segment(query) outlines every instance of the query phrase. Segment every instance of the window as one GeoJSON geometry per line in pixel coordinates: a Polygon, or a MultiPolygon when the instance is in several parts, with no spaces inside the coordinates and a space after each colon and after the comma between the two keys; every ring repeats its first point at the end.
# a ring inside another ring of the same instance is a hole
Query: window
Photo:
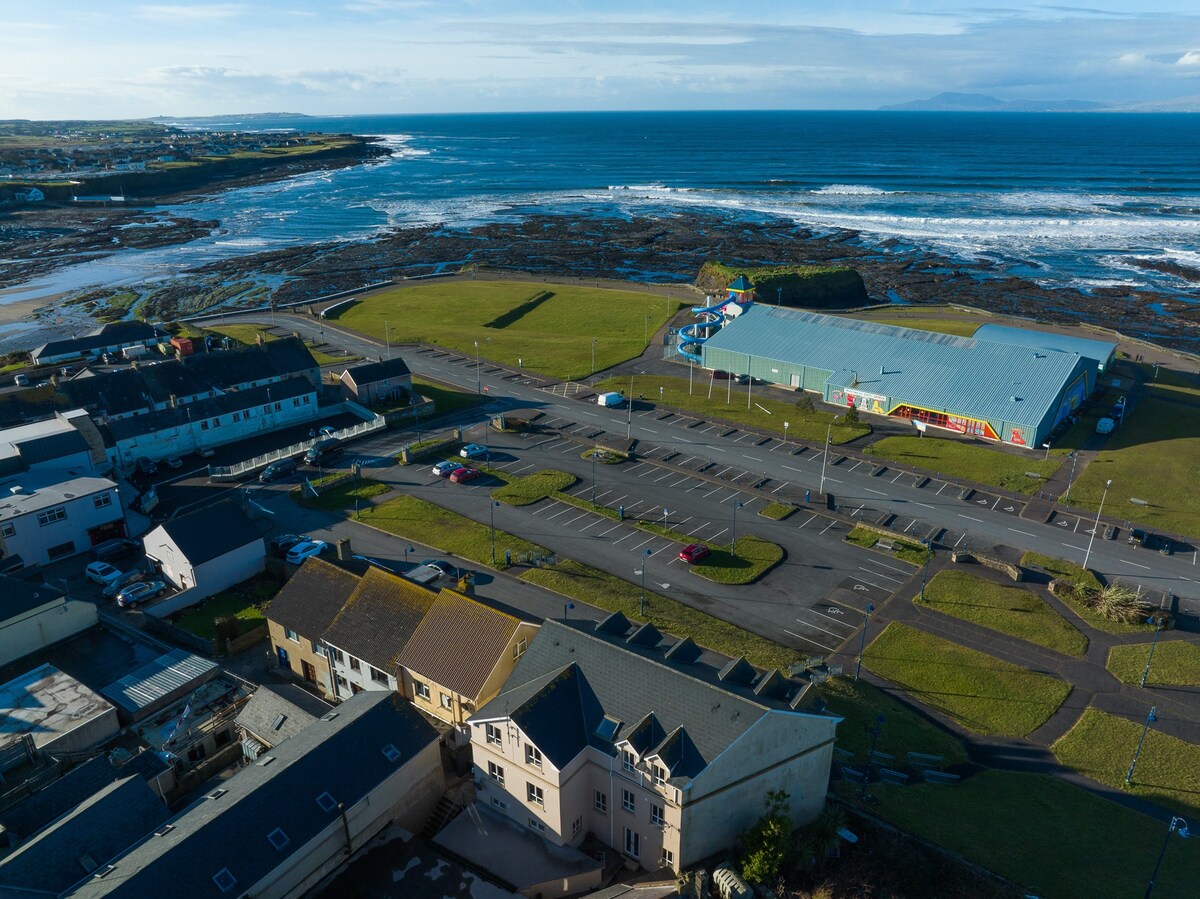
{"type": "Polygon", "coordinates": [[[640,835],[628,828],[624,828],[624,853],[636,859],[640,854],[640,835]]]}
{"type": "Polygon", "coordinates": [[[531,817],[529,820],[529,827],[541,833],[545,833],[545,824],[538,819],[531,817]]]}
{"type": "Polygon", "coordinates": [[[39,525],[44,526],[60,521],[65,520],[67,516],[65,508],[61,506],[39,512],[37,516],[39,525]]]}
{"type": "Polygon", "coordinates": [[[310,402],[310,396],[306,395],[302,397],[304,405],[305,404],[309,404],[310,402]]]}
{"type": "Polygon", "coordinates": [[[290,839],[281,828],[276,828],[267,835],[267,839],[276,850],[281,850],[290,844],[290,839]]]}
{"type": "Polygon", "coordinates": [[[525,756],[526,764],[542,769],[543,763],[542,753],[537,747],[531,744],[527,743],[525,747],[525,756]]]}
{"type": "Polygon", "coordinates": [[[271,406],[268,404],[263,406],[263,413],[268,415],[271,411],[271,406]]]}
{"type": "Polygon", "coordinates": [[[47,553],[49,559],[53,560],[74,554],[76,548],[73,540],[68,542],[56,545],[48,548],[47,553]]]}
{"type": "Polygon", "coordinates": [[[440,695],[440,704],[443,709],[449,710],[453,708],[453,702],[452,697],[443,691],[440,695]]]}
{"type": "Polygon", "coordinates": [[[622,793],[622,806],[625,811],[631,812],[635,812],[635,806],[636,798],[633,792],[623,788],[622,793]]]}
{"type": "Polygon", "coordinates": [[[299,407],[300,403],[298,398],[294,398],[293,400],[293,404],[295,408],[299,407]]]}
{"type": "Polygon", "coordinates": [[[10,538],[15,535],[15,527],[10,523],[0,524],[0,537],[10,538]]]}
{"type": "Polygon", "coordinates": [[[594,806],[596,810],[602,813],[607,813],[607,798],[606,794],[600,791],[595,791],[594,806]]]}
{"type": "Polygon", "coordinates": [[[485,724],[485,730],[486,742],[493,745],[502,746],[502,737],[501,730],[498,726],[491,724],[485,724]]]}
{"type": "Polygon", "coordinates": [[[652,803],[651,806],[651,823],[657,826],[661,826],[664,824],[663,807],[652,803]]]}
{"type": "Polygon", "coordinates": [[[513,656],[514,660],[519,659],[525,652],[527,648],[527,638],[522,638],[514,645],[513,656]]]}
{"type": "Polygon", "coordinates": [[[660,787],[665,785],[667,773],[665,769],[656,764],[651,767],[652,780],[655,786],[660,787]]]}
{"type": "Polygon", "coordinates": [[[401,756],[401,752],[391,743],[387,743],[380,749],[385,758],[390,762],[396,762],[401,756]]]}
{"type": "Polygon", "coordinates": [[[313,653],[320,656],[325,657],[327,653],[325,646],[314,641],[311,645],[313,653]]]}
{"type": "Polygon", "coordinates": [[[209,424],[207,420],[200,421],[200,426],[202,431],[207,431],[209,428],[209,424]]]}
{"type": "Polygon", "coordinates": [[[674,863],[673,851],[663,848],[660,854],[660,867],[673,867],[674,863]]]}
{"type": "Polygon", "coordinates": [[[218,428],[222,425],[219,417],[212,419],[212,425],[214,428],[218,428]]]}
{"type": "Polygon", "coordinates": [[[234,412],[232,415],[232,420],[235,424],[241,420],[241,412],[234,412]]]}
{"type": "Polygon", "coordinates": [[[336,684],[340,687],[348,687],[348,682],[344,676],[339,674],[340,675],[336,675],[336,684]]]}
{"type": "Polygon", "coordinates": [[[110,492],[105,492],[103,493],[94,495],[93,500],[95,508],[99,509],[107,507],[112,504],[112,498],[110,492]]]}
{"type": "Polygon", "coordinates": [[[236,879],[227,868],[222,868],[212,879],[222,893],[228,893],[237,883],[236,879]]]}
{"type": "Polygon", "coordinates": [[[232,731],[226,729],[216,733],[214,737],[214,745],[219,748],[228,744],[232,741],[232,731]]]}
{"type": "Polygon", "coordinates": [[[491,800],[491,804],[496,808],[502,811],[507,811],[508,807],[507,803],[500,799],[493,797],[491,800]]]}
{"type": "Polygon", "coordinates": [[[293,630],[285,627],[285,635],[287,639],[293,642],[299,643],[300,641],[299,635],[293,630]]]}
{"type": "Polygon", "coordinates": [[[582,816],[575,819],[572,825],[572,836],[578,835],[582,828],[582,816]]]}
{"type": "Polygon", "coordinates": [[[527,783],[527,802],[534,804],[544,808],[544,795],[543,788],[532,783],[527,783]]]}
{"type": "Polygon", "coordinates": [[[622,765],[624,770],[628,772],[635,772],[635,756],[630,750],[622,750],[622,765]]]}
{"type": "Polygon", "coordinates": [[[315,800],[319,807],[325,812],[329,812],[335,809],[337,805],[336,801],[329,792],[323,792],[315,800]]]}
{"type": "Polygon", "coordinates": [[[195,745],[188,753],[187,757],[189,761],[198,762],[206,757],[206,749],[203,743],[195,745]]]}
{"type": "Polygon", "coordinates": [[[273,404],[274,411],[277,412],[281,411],[281,403],[277,402],[273,404]]]}
{"type": "Polygon", "coordinates": [[[388,682],[388,678],[386,674],[373,666],[370,666],[370,676],[372,680],[378,683],[387,684],[388,682]]]}
{"type": "Polygon", "coordinates": [[[428,701],[430,698],[429,686],[419,681],[413,680],[413,691],[415,697],[428,701]]]}
{"type": "Polygon", "coordinates": [[[361,662],[356,658],[350,655],[349,660],[349,666],[352,671],[361,671],[361,662]]]}
{"type": "Polygon", "coordinates": [[[504,785],[504,768],[489,760],[488,765],[488,774],[490,778],[503,788],[504,785]]]}
{"type": "Polygon", "coordinates": [[[334,661],[338,664],[345,664],[344,654],[338,649],[330,647],[330,652],[334,661]]]}

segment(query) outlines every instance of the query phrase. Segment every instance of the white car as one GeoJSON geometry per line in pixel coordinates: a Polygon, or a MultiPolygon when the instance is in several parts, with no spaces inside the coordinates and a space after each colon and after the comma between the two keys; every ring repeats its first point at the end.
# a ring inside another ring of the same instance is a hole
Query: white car
{"type": "Polygon", "coordinates": [[[108,563],[98,561],[90,564],[86,567],[85,572],[88,579],[102,586],[107,586],[123,578],[126,574],[108,563]]]}
{"type": "Polygon", "coordinates": [[[315,540],[302,542],[292,547],[287,553],[286,562],[290,564],[300,565],[308,558],[319,555],[330,546],[326,541],[315,540]]]}
{"type": "Polygon", "coordinates": [[[454,471],[461,466],[456,462],[445,460],[437,463],[432,469],[432,473],[437,476],[443,478],[448,477],[454,471]]]}

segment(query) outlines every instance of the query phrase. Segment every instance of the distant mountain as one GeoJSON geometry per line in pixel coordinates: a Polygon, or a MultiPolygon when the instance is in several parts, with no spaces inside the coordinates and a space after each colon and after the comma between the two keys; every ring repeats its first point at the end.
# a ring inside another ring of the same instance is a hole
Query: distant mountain
{"type": "Polygon", "coordinates": [[[1183,113],[1193,113],[1200,112],[1200,95],[1186,96],[1161,100],[1119,104],[1108,107],[1108,111],[1121,112],[1153,112],[1166,113],[1170,112],[1183,113]]]}
{"type": "Polygon", "coordinates": [[[213,121],[229,121],[286,119],[307,118],[311,117],[304,114],[283,112],[264,112],[262,113],[252,113],[200,116],[156,116],[149,120],[157,122],[185,121],[190,122],[213,121]]]}
{"type": "Polygon", "coordinates": [[[1019,99],[1007,101],[987,95],[950,92],[943,92],[929,99],[912,101],[900,104],[881,106],[881,110],[898,111],[991,111],[1014,112],[1064,112],[1108,110],[1112,108],[1109,104],[1077,100],[1052,100],[1048,101],[1019,99]]]}

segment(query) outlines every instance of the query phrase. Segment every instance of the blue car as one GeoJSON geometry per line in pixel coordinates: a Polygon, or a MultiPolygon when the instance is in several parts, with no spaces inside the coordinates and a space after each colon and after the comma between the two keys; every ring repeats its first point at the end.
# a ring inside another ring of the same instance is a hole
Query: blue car
{"type": "Polygon", "coordinates": [[[459,455],[464,458],[472,459],[486,456],[489,452],[488,447],[472,443],[461,448],[459,455]]]}

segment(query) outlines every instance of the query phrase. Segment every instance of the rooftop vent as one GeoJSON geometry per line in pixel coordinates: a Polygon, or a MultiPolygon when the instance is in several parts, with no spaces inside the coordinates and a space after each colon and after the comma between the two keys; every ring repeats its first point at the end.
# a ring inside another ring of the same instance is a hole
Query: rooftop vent
{"type": "Polygon", "coordinates": [[[266,767],[273,763],[276,759],[276,757],[268,755],[264,755],[257,761],[257,765],[261,767],[266,767]]]}
{"type": "Polygon", "coordinates": [[[609,715],[605,715],[601,721],[597,726],[595,732],[598,737],[607,741],[613,741],[616,734],[621,725],[621,722],[609,715]]]}
{"type": "Polygon", "coordinates": [[[220,798],[229,791],[225,788],[220,788],[207,795],[207,798],[211,800],[215,800],[220,798]]]}
{"type": "Polygon", "coordinates": [[[10,487],[10,493],[13,495],[21,495],[25,493],[25,488],[19,485],[10,487]]]}
{"type": "Polygon", "coordinates": [[[287,716],[284,714],[279,714],[275,719],[272,724],[272,729],[276,731],[280,730],[285,721],[287,720],[287,716]]]}

